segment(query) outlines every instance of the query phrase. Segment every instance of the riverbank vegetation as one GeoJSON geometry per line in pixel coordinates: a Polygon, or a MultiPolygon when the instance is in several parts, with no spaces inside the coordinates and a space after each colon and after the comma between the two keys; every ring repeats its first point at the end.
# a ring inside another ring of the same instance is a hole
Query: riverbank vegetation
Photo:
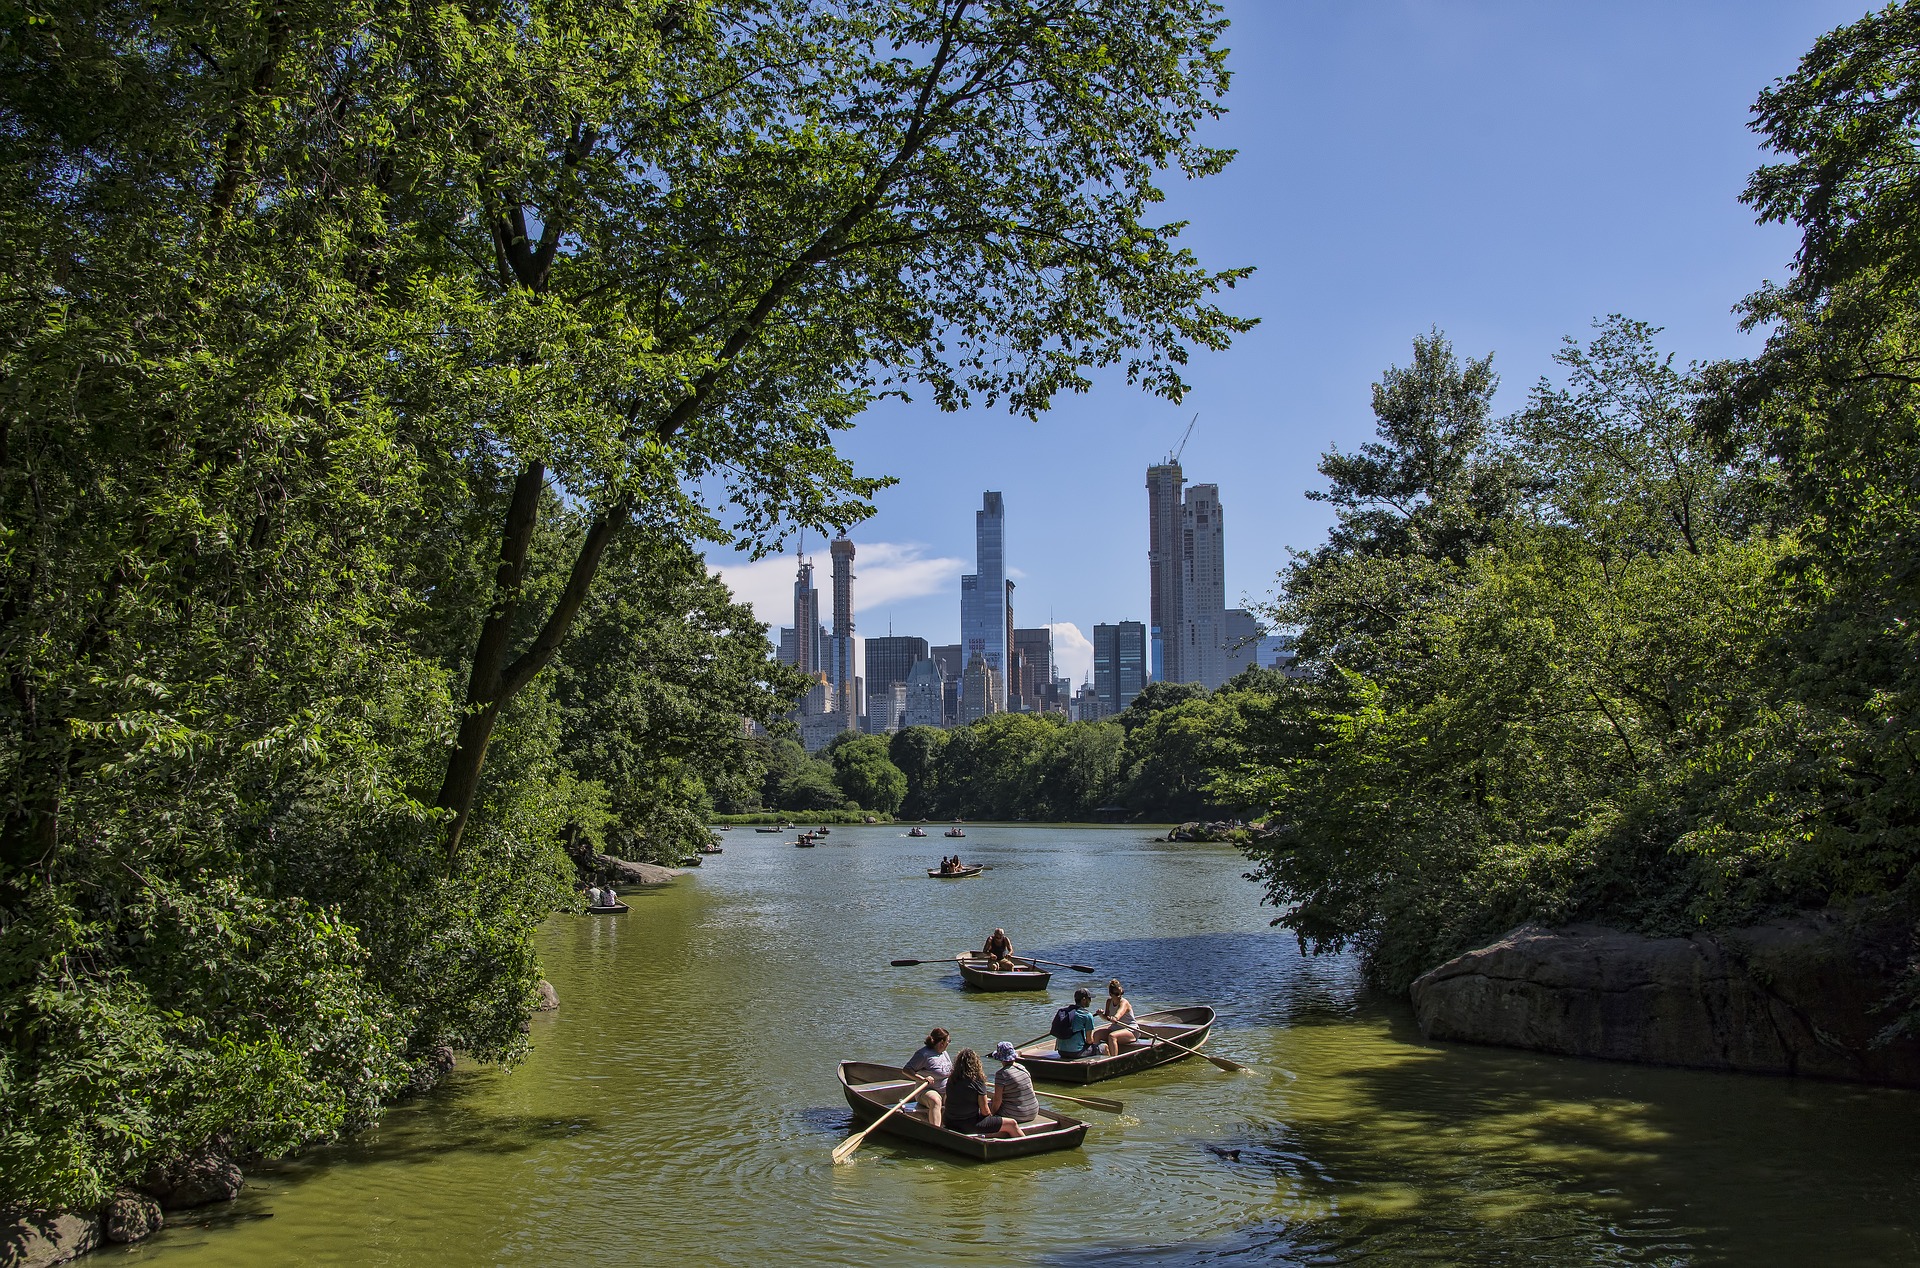
{"type": "MultiPolygon", "coordinates": [[[[199,5],[90,2],[19,8],[0,22],[0,497],[5,507],[0,570],[0,776],[0,1207],[80,1205],[208,1145],[238,1156],[286,1150],[366,1123],[389,1098],[430,1084],[451,1053],[512,1059],[535,996],[534,927],[571,897],[567,842],[669,856],[719,802],[740,799],[742,718],[774,719],[797,688],[761,655],[765,633],[703,570],[701,543],[769,547],[790,523],[842,529],[885,481],[856,473],[832,444],[876,395],[919,392],[942,409],[1000,405],[1034,417],[1100,365],[1173,399],[1190,348],[1221,348],[1246,325],[1213,300],[1241,274],[1206,270],[1152,214],[1162,179],[1206,177],[1229,159],[1194,140],[1225,92],[1223,22],[1202,0],[844,3],[640,0],[628,5],[199,5]]],[[[887,772],[854,753],[843,782],[884,796],[887,772]]]]}
{"type": "MultiPolygon", "coordinates": [[[[1780,157],[1754,175],[1744,197],[1762,220],[1796,225],[1803,235],[1790,279],[1747,300],[1744,319],[1768,335],[1752,360],[1681,369],[1648,326],[1616,318],[1561,355],[1562,381],[1540,385],[1516,417],[1489,420],[1490,366],[1459,363],[1437,335],[1416,342],[1414,360],[1375,387],[1378,441],[1320,464],[1340,521],[1325,545],[1290,565],[1274,615],[1297,628],[1312,677],[1286,694],[1266,733],[1280,757],[1221,781],[1221,795],[1261,803],[1275,831],[1253,854],[1282,923],[1315,948],[1359,947],[1379,981],[1401,988],[1416,974],[1525,920],[1599,919],[1646,932],[1675,933],[1838,902],[1916,925],[1920,822],[1920,368],[1916,358],[1920,153],[1919,5],[1897,4],[1820,39],[1796,72],[1759,96],[1754,125],[1780,157]]],[[[1905,1001],[1890,1001],[1889,1024],[1912,1026],[1920,979],[1910,970],[1905,1001]]]]}

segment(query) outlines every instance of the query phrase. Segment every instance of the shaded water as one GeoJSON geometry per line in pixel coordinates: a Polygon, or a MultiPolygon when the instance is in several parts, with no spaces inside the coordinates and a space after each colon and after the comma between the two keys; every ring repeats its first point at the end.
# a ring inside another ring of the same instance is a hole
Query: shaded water
{"type": "Polygon", "coordinates": [[[357,1141],[259,1172],[233,1207],[124,1253],[162,1265],[769,1264],[1349,1263],[1871,1265],[1920,1264],[1920,1094],[1632,1067],[1422,1043],[1403,1007],[1369,1000],[1347,960],[1303,957],[1268,921],[1230,848],[1153,844],[1141,829],[975,826],[964,842],[906,839],[901,828],[839,828],[813,852],[744,829],[726,833],[726,854],[667,890],[632,894],[627,917],[556,917],[544,932],[543,957],[563,1008],[535,1020],[534,1054],[513,1072],[467,1068],[357,1141]],[[1206,1001],[1222,1011],[1210,1049],[1259,1067],[1234,1075],[1194,1059],[1092,1089],[1127,1102],[1123,1117],[1093,1113],[1086,1148],[982,1167],[875,1134],[846,1167],[827,1160],[850,1120],[833,1073],[841,1057],[902,1061],[931,1024],[951,1027],[957,1046],[1035,1038],[1081,976],[1059,971],[1047,995],[966,993],[951,967],[888,968],[890,957],[938,957],[978,942],[1000,924],[1024,953],[1094,965],[1124,979],[1141,1010],[1206,1001]],[[922,871],[949,846],[994,868],[975,880],[934,882],[922,871]]]}

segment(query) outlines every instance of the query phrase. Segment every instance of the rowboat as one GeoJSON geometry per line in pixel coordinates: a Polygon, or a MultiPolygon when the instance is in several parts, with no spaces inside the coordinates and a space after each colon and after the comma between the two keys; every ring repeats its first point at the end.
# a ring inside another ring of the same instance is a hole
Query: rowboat
{"type": "Polygon", "coordinates": [[[779,834],[785,831],[785,828],[778,826],[763,826],[754,828],[755,833],[772,834],[779,834]]]}
{"type": "Polygon", "coordinates": [[[938,879],[961,879],[976,876],[985,870],[984,865],[972,865],[963,867],[954,871],[943,871],[937,868],[927,870],[928,877],[938,879]]]}
{"type": "Polygon", "coordinates": [[[965,831],[957,827],[953,827],[945,831],[943,835],[950,838],[962,838],[966,836],[965,831]]]}
{"type": "Polygon", "coordinates": [[[697,848],[697,852],[704,855],[717,855],[725,853],[723,847],[716,845],[710,845],[697,848]]]}
{"type": "MultiPolygon", "coordinates": [[[[909,1140],[946,1149],[980,1161],[991,1162],[1055,1150],[1080,1147],[1088,1130],[1086,1123],[1043,1107],[1034,1122],[1022,1125],[1024,1133],[1021,1137],[982,1136],[931,1125],[918,1105],[912,1102],[880,1123],[879,1130],[909,1140]]],[[[905,1070],[875,1063],[847,1061],[840,1063],[837,1073],[848,1103],[859,1123],[871,1122],[900,1100],[919,1081],[905,1070]]]]}
{"type": "Polygon", "coordinates": [[[591,905],[584,908],[587,914],[601,915],[622,914],[628,912],[629,906],[623,902],[617,902],[610,905],[591,905]]]}
{"type": "Polygon", "coordinates": [[[1136,1041],[1119,1054],[1081,1059],[1062,1059],[1056,1056],[1055,1041],[1049,1034],[1018,1048],[1020,1060],[1037,1079],[1083,1084],[1101,1081],[1185,1058],[1205,1042],[1217,1015],[1212,1007],[1200,1006],[1142,1014],[1134,1019],[1134,1028],[1176,1042],[1169,1044],[1136,1041]]]}
{"type": "Polygon", "coordinates": [[[806,849],[816,848],[816,842],[810,837],[803,837],[794,842],[795,847],[806,849]]]}
{"type": "Polygon", "coordinates": [[[916,826],[909,831],[908,836],[915,838],[925,838],[928,834],[921,828],[916,826]]]}
{"type": "Polygon", "coordinates": [[[985,991],[1021,991],[1046,989],[1052,974],[1028,963],[1026,967],[1008,971],[997,970],[988,967],[989,962],[976,953],[960,953],[954,957],[958,964],[961,975],[968,986],[985,991]]]}

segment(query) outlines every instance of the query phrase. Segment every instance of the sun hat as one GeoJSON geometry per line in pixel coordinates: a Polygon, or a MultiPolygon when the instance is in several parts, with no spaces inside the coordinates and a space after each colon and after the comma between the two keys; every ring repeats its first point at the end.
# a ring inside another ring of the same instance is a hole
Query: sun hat
{"type": "Polygon", "coordinates": [[[1018,1054],[1014,1045],[1007,1041],[1000,1041],[993,1050],[993,1056],[1002,1063],[1011,1064],[1018,1060],[1018,1054]]]}

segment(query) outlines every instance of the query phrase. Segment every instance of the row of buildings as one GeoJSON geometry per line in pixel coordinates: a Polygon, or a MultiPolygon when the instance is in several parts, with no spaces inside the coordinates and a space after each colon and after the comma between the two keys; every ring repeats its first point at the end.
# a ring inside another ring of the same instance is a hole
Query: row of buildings
{"type": "Polygon", "coordinates": [[[801,557],[793,591],[794,625],[780,629],[778,658],[816,679],[793,717],[810,752],[847,730],[887,733],[908,726],[956,726],[1004,712],[1055,713],[1078,721],[1104,718],[1123,711],[1150,681],[1195,682],[1212,690],[1252,664],[1291,665],[1290,640],[1269,637],[1250,612],[1225,607],[1224,514],[1216,484],[1185,485],[1177,460],[1148,468],[1150,623],[1128,620],[1093,626],[1093,673],[1078,687],[1056,672],[1052,626],[1018,627],[1014,619],[1014,583],[1009,576],[1004,495],[987,491],[976,514],[976,569],[960,579],[960,643],[936,646],[919,637],[893,635],[856,640],[853,621],[854,543],[842,537],[831,544],[832,625],[825,620],[810,558],[801,557]]]}

